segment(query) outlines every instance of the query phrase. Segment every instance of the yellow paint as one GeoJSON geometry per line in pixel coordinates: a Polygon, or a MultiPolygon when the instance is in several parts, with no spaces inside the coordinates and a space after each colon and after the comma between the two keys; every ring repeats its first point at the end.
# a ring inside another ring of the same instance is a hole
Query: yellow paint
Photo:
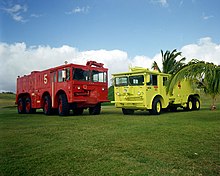
{"type": "Polygon", "coordinates": [[[186,107],[189,95],[194,95],[195,93],[191,87],[190,82],[185,80],[178,83],[174,88],[172,94],[166,94],[166,88],[165,83],[168,78],[169,80],[170,74],[160,73],[156,71],[150,71],[149,69],[138,67],[134,68],[130,68],[130,71],[128,72],[113,74],[114,85],[115,99],[116,100],[111,103],[115,103],[116,108],[122,108],[140,110],[148,110],[152,109],[152,103],[155,97],[159,97],[161,102],[162,108],[167,108],[171,104],[176,105],[182,107],[186,107]]]}

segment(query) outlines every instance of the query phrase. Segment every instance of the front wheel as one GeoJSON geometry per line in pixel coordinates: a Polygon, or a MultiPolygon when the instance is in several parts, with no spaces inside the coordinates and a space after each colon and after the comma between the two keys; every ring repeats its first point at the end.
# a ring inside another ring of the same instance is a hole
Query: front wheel
{"type": "Polygon", "coordinates": [[[69,115],[69,106],[67,98],[65,94],[61,94],[59,97],[58,104],[58,112],[60,116],[65,116],[69,115]]]}
{"type": "Polygon", "coordinates": [[[89,110],[89,114],[92,115],[99,115],[101,111],[101,103],[99,103],[94,107],[90,107],[89,110]]]}
{"type": "Polygon", "coordinates": [[[153,101],[152,106],[151,114],[155,115],[159,115],[161,113],[162,107],[161,102],[159,98],[155,98],[153,101]]]}
{"type": "Polygon", "coordinates": [[[122,108],[122,111],[124,115],[130,115],[134,114],[134,110],[132,109],[128,109],[122,108]]]}

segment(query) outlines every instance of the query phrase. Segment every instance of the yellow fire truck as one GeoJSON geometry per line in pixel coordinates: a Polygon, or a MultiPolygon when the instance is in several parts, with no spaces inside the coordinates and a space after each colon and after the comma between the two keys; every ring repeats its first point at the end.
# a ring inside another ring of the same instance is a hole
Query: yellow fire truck
{"type": "Polygon", "coordinates": [[[185,80],[178,83],[173,90],[172,94],[166,94],[166,84],[168,79],[171,75],[163,73],[159,73],[158,71],[151,71],[148,69],[139,67],[135,67],[131,68],[129,72],[113,74],[114,89],[115,99],[116,100],[111,103],[115,103],[116,108],[122,108],[123,115],[133,114],[135,110],[149,110],[150,113],[154,115],[159,115],[163,109],[167,109],[171,111],[176,111],[178,107],[182,107],[185,110],[200,110],[200,97],[198,93],[195,93],[191,86],[190,81],[185,80]]]}

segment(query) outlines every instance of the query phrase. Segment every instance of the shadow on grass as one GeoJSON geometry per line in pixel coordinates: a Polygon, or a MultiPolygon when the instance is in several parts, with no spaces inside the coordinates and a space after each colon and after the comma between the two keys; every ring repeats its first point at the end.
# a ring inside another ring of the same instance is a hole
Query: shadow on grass
{"type": "Polygon", "coordinates": [[[14,109],[18,107],[14,105],[15,106],[4,106],[0,108],[1,110],[1,108],[4,109],[14,109]]]}

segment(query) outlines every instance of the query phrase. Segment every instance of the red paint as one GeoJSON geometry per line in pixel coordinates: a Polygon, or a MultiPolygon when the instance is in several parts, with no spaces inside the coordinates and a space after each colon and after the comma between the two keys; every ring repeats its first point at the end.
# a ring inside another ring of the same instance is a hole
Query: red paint
{"type": "Polygon", "coordinates": [[[67,64],[41,71],[35,71],[31,72],[31,74],[20,77],[17,78],[16,102],[20,111],[22,110],[22,102],[17,101],[21,98],[24,101],[29,98],[30,102],[26,104],[27,111],[32,108],[36,109],[43,108],[48,111],[49,106],[49,102],[45,101],[45,96],[49,96],[51,101],[51,108],[62,109],[62,105],[59,104],[59,94],[66,94],[67,100],[70,107],[74,105],[80,108],[94,107],[96,104],[104,102],[109,102],[108,97],[108,76],[108,69],[103,67],[103,63],[98,63],[94,61],[88,61],[86,65],[67,64]],[[60,75],[65,75],[63,77],[60,75]]]}

